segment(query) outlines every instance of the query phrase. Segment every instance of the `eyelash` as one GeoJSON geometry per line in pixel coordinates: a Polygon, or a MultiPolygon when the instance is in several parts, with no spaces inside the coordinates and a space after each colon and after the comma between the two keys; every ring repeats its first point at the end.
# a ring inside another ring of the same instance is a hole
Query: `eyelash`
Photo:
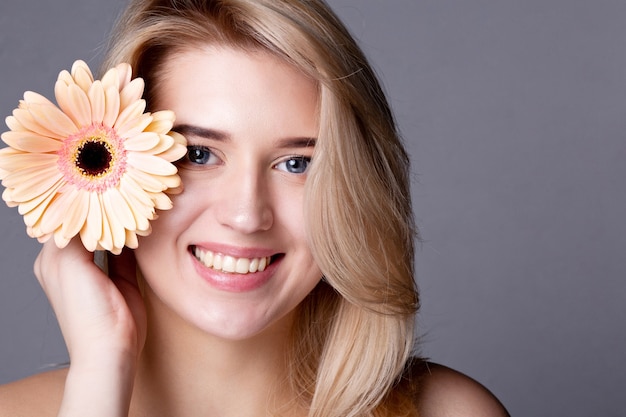
{"type": "MultiPolygon", "coordinates": [[[[214,152],[208,147],[200,145],[189,145],[187,148],[187,152],[184,157],[179,160],[178,164],[192,169],[194,168],[198,169],[204,166],[208,165],[210,166],[219,164],[216,162],[210,163],[211,158],[218,158],[214,152]]],[[[284,158],[273,166],[282,171],[296,175],[301,175],[305,174],[311,162],[311,157],[300,155],[294,155],[284,158]],[[302,172],[293,172],[289,169],[295,167],[299,170],[302,172]],[[299,167],[304,163],[304,167],[299,167]],[[280,167],[284,165],[284,169],[280,167]]]]}

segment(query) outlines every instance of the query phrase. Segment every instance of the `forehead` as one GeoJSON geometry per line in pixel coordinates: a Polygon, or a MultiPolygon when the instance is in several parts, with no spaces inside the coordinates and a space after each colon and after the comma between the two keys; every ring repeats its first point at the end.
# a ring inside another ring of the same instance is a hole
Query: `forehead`
{"type": "Polygon", "coordinates": [[[256,126],[271,127],[278,130],[294,129],[299,126],[305,127],[309,135],[316,136],[318,132],[312,132],[312,126],[317,127],[319,96],[317,83],[295,67],[273,54],[263,51],[252,51],[228,47],[207,47],[188,49],[170,55],[163,63],[163,70],[157,80],[156,96],[157,108],[175,110],[178,123],[190,123],[198,125],[215,124],[230,131],[256,126]]]}
{"type": "Polygon", "coordinates": [[[301,93],[307,90],[318,96],[318,82],[284,59],[268,51],[260,49],[247,49],[236,47],[216,45],[204,45],[174,51],[165,56],[155,80],[157,84],[156,92],[157,97],[169,92],[165,88],[170,80],[179,85],[183,83],[188,84],[212,83],[215,89],[221,85],[239,89],[246,88],[250,90],[260,89],[290,92],[297,91],[301,93]]]}

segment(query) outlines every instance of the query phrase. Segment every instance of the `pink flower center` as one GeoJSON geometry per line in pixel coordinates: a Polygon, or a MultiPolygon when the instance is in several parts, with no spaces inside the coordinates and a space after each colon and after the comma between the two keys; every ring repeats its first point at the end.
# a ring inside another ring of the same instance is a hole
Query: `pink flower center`
{"type": "Polygon", "coordinates": [[[110,188],[117,186],[126,169],[126,151],[123,145],[123,141],[113,129],[100,123],[94,123],[83,128],[78,132],[65,140],[62,147],[58,152],[59,158],[58,162],[59,168],[68,183],[86,191],[95,192],[103,192],[110,188]]]}

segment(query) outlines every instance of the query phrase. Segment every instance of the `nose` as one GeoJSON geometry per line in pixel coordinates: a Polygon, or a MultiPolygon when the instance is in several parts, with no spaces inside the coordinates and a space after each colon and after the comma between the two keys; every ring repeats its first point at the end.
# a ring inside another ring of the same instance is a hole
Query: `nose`
{"type": "Polygon", "coordinates": [[[216,208],[217,221],[224,226],[244,234],[249,234],[270,229],[274,221],[274,215],[267,180],[261,173],[249,170],[245,172],[233,172],[223,177],[220,203],[216,208]]]}

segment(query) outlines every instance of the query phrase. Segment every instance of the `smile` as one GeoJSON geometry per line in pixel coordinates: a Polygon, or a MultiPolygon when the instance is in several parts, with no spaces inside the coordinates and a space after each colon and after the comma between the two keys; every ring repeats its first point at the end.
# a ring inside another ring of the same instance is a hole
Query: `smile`
{"type": "Polygon", "coordinates": [[[259,272],[264,271],[267,266],[271,261],[271,257],[249,258],[239,258],[227,255],[223,255],[199,248],[194,246],[192,252],[196,259],[205,266],[221,272],[244,274],[259,272]]]}

